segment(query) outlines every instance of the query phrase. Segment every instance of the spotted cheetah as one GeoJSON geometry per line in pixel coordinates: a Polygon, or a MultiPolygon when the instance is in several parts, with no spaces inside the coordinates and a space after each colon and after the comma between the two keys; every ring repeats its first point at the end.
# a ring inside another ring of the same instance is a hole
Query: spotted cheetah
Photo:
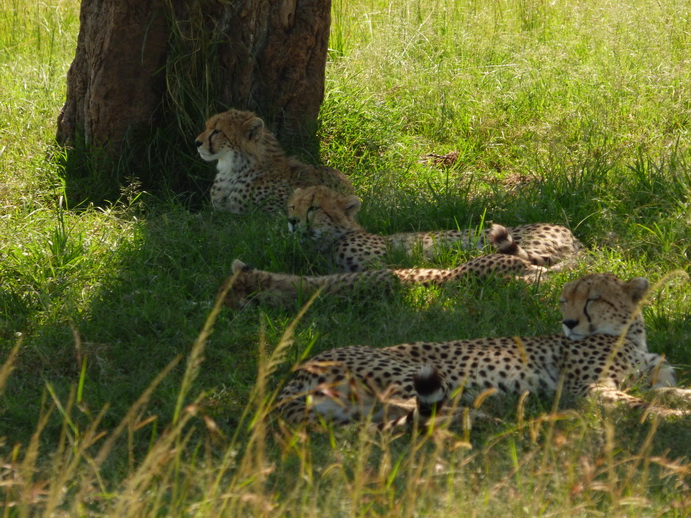
{"type": "Polygon", "coordinates": [[[251,112],[231,109],[208,118],[205,130],[195,140],[199,156],[206,161],[217,161],[217,173],[211,191],[211,201],[214,208],[240,214],[257,208],[270,212],[285,212],[286,201],[294,188],[322,184],[347,192],[352,192],[351,183],[345,175],[335,169],[308,165],[286,155],[274,135],[268,130],[263,121],[251,112]]]}
{"type": "MultiPolygon", "coordinates": [[[[289,229],[293,232],[299,232],[317,243],[321,251],[331,257],[337,270],[345,272],[357,272],[384,266],[383,261],[390,250],[402,250],[409,254],[415,250],[421,250],[427,257],[442,248],[447,248],[455,244],[465,249],[482,248],[489,243],[490,228],[486,228],[478,233],[467,230],[434,231],[426,232],[407,232],[384,236],[369,233],[354,219],[361,207],[361,201],[357,196],[338,193],[323,185],[295,189],[288,202],[289,229]]],[[[506,228],[511,238],[520,247],[513,254],[531,263],[540,266],[551,266],[565,260],[574,258],[583,246],[568,228],[560,225],[544,223],[535,223],[506,228]]]]}
{"type": "Polygon", "coordinates": [[[488,338],[439,342],[417,342],[384,347],[352,346],[325,351],[302,365],[280,394],[276,406],[289,423],[317,422],[323,419],[345,424],[368,416],[374,422],[386,422],[410,415],[411,400],[423,416],[439,410],[444,402],[461,392],[464,399],[487,389],[507,394],[554,393],[563,381],[566,392],[579,396],[591,393],[602,395],[604,400],[620,400],[635,406],[643,402],[617,389],[630,376],[644,376],[655,388],[675,385],[674,371],[662,356],[648,352],[644,322],[637,305],[649,287],[649,282],[640,276],[625,283],[612,274],[591,274],[565,285],[560,300],[564,335],[488,338]]]}
{"type": "Polygon", "coordinates": [[[468,275],[487,277],[491,275],[506,277],[514,277],[530,282],[537,281],[544,275],[550,272],[550,268],[535,265],[516,255],[519,249],[506,233],[506,229],[499,225],[494,225],[488,238],[497,246],[500,253],[487,254],[471,260],[453,269],[387,269],[350,273],[343,273],[320,276],[303,276],[291,274],[269,272],[255,269],[236,259],[232,265],[233,274],[220,290],[226,292],[225,301],[227,305],[233,308],[243,307],[255,299],[259,299],[270,305],[285,305],[306,298],[317,290],[324,294],[349,297],[356,293],[362,295],[392,291],[397,286],[405,286],[418,284],[427,286],[448,284],[460,280],[468,275]]]}

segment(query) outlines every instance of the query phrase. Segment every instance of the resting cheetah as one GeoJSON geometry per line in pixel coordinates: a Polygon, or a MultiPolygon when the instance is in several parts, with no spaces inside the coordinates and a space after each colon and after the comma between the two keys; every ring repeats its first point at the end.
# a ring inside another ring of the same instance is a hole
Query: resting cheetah
{"type": "MultiPolygon", "coordinates": [[[[312,277],[281,273],[275,273],[254,269],[236,259],[231,266],[234,274],[226,283],[232,283],[227,291],[225,301],[228,306],[236,308],[244,306],[256,297],[272,305],[288,304],[307,297],[320,288],[323,294],[347,296],[359,293],[390,291],[397,285],[408,285],[419,284],[427,286],[445,284],[460,280],[469,274],[484,277],[492,275],[505,276],[512,276],[531,282],[540,279],[542,275],[551,272],[549,268],[535,265],[514,254],[521,252],[501,225],[493,225],[489,238],[498,248],[500,253],[487,254],[471,260],[453,269],[388,269],[336,274],[312,277]]],[[[226,291],[227,284],[222,287],[220,291],[226,291]]]]}
{"type": "Polygon", "coordinates": [[[285,210],[286,201],[294,188],[322,184],[347,192],[352,192],[352,187],[347,177],[337,170],[304,164],[295,158],[286,156],[276,138],[266,127],[263,121],[251,112],[232,109],[213,116],[207,120],[205,130],[195,140],[200,157],[206,161],[218,160],[217,173],[211,191],[211,201],[214,208],[240,214],[258,208],[271,212],[280,212],[285,210]]]}
{"type": "Polygon", "coordinates": [[[644,322],[637,305],[649,287],[648,281],[640,276],[625,283],[611,274],[592,274],[566,284],[561,297],[564,334],[530,337],[486,338],[445,342],[416,342],[381,348],[354,346],[329,350],[318,355],[302,366],[280,394],[277,407],[289,423],[317,422],[322,418],[343,424],[369,415],[374,422],[388,422],[408,414],[411,400],[416,401],[420,413],[423,417],[461,389],[466,397],[491,388],[501,393],[554,392],[564,378],[564,390],[579,396],[592,392],[635,405],[642,402],[616,389],[630,375],[643,375],[656,387],[675,385],[674,371],[664,358],[647,350],[644,322]]]}
{"type": "MultiPolygon", "coordinates": [[[[416,233],[412,232],[398,233],[387,237],[369,233],[354,219],[361,206],[361,200],[355,195],[343,195],[324,186],[313,186],[295,189],[288,202],[289,229],[294,232],[300,232],[318,243],[321,250],[332,257],[337,269],[344,272],[356,272],[383,266],[382,261],[390,249],[400,249],[409,253],[415,250],[422,250],[427,256],[442,248],[446,248],[455,243],[466,249],[481,248],[489,243],[489,229],[484,229],[478,234],[468,230],[433,231],[416,233]]],[[[506,228],[520,248],[516,255],[536,265],[549,266],[576,256],[582,246],[569,229],[559,225],[544,223],[536,223],[506,228]]]]}

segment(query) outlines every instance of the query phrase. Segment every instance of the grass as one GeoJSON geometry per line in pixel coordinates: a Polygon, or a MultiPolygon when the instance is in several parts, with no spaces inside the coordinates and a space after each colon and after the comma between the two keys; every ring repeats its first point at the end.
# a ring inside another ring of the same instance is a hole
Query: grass
{"type": "MultiPolygon", "coordinates": [[[[0,309],[0,452],[4,515],[369,515],[549,515],[686,516],[689,512],[688,486],[691,450],[688,418],[640,421],[640,413],[603,409],[588,401],[490,401],[484,404],[498,420],[480,421],[470,431],[444,430],[420,436],[405,430],[385,435],[361,426],[319,434],[284,429],[270,414],[272,398],[299,359],[325,349],[359,343],[383,346],[408,341],[559,332],[557,299],[562,283],[589,271],[611,271],[623,277],[645,275],[658,284],[644,309],[652,351],[665,354],[676,367],[682,386],[691,382],[691,299],[688,280],[672,271],[689,271],[691,234],[689,5],[681,0],[552,3],[535,0],[335,1],[325,100],[321,111],[321,160],[348,173],[364,201],[361,222],[373,232],[477,226],[483,219],[508,225],[543,220],[568,225],[591,250],[587,263],[536,286],[472,282],[460,289],[418,289],[371,301],[316,300],[298,320],[298,309],[216,310],[216,294],[234,258],[273,271],[318,272],[324,263],[293,240],[282,217],[220,215],[185,194],[143,190],[134,179],[125,183],[120,196],[97,206],[66,195],[63,152],[54,146],[55,120],[63,102],[65,77],[76,43],[79,7],[72,1],[46,3],[0,0],[0,86],[4,100],[0,113],[0,309]],[[420,155],[458,151],[459,159],[448,167],[419,162],[420,155]]],[[[176,154],[151,152],[167,163],[174,157],[208,186],[214,171],[196,158],[190,135],[170,135],[151,143],[151,150],[165,150],[165,142],[191,142],[176,154]]],[[[450,253],[429,264],[455,264],[473,254],[450,253]]],[[[175,82],[178,98],[203,99],[206,91],[194,95],[175,82]]],[[[196,107],[188,113],[205,113],[210,107],[196,107]]]]}

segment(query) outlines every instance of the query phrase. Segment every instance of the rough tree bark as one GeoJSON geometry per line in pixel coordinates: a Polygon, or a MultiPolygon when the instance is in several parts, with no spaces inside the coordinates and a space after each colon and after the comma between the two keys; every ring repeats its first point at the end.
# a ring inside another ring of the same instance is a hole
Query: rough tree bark
{"type": "Polygon", "coordinates": [[[140,2],[128,0],[84,0],[81,5],[79,33],[76,54],[67,76],[67,99],[58,119],[57,141],[65,144],[81,136],[87,145],[103,146],[121,142],[127,130],[134,125],[154,125],[153,114],[160,103],[165,84],[165,76],[159,72],[165,63],[168,38],[167,20],[162,6],[152,2],[140,2]]]}
{"type": "MultiPolygon", "coordinates": [[[[314,128],[324,91],[324,76],[330,20],[331,0],[242,0],[231,2],[224,0],[81,0],[80,31],[75,58],[67,76],[67,99],[58,120],[57,142],[67,144],[81,138],[87,146],[106,146],[113,150],[119,149],[128,130],[139,128],[156,128],[166,116],[164,106],[174,106],[175,102],[167,103],[170,67],[166,66],[174,33],[170,30],[174,24],[191,28],[186,37],[194,38],[193,24],[187,22],[192,13],[201,13],[204,19],[203,30],[212,32],[213,37],[205,39],[217,43],[220,67],[212,77],[214,91],[219,92],[218,107],[226,106],[253,110],[272,123],[278,132],[287,136],[309,137],[314,128]]],[[[210,106],[200,111],[209,113],[210,106]]]]}

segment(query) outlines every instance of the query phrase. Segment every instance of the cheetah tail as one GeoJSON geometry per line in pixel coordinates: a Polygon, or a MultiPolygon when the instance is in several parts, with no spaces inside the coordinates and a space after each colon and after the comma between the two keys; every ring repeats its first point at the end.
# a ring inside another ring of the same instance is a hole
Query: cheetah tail
{"type": "Polygon", "coordinates": [[[434,414],[439,412],[446,399],[446,395],[441,375],[437,369],[428,364],[421,367],[417,374],[415,374],[413,380],[416,393],[417,409],[420,416],[424,419],[428,419],[434,414]]]}

